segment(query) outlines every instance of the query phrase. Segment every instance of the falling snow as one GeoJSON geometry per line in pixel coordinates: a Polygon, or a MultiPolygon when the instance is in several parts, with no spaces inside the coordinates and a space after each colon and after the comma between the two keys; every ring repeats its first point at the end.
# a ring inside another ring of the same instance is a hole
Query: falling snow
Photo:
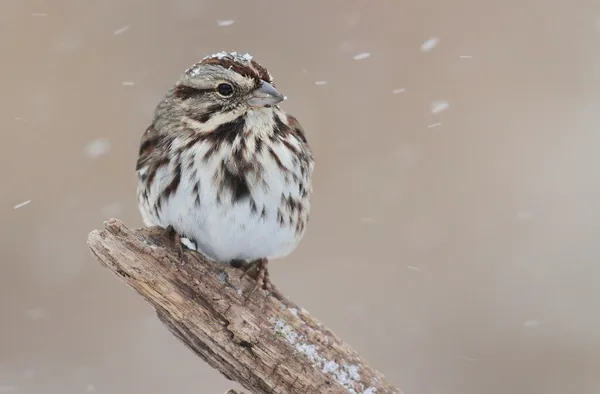
{"type": "Polygon", "coordinates": [[[232,20],[219,20],[218,19],[217,24],[220,27],[224,27],[232,25],[236,21],[232,20]]]}
{"type": "Polygon", "coordinates": [[[465,59],[470,59],[474,57],[470,55],[469,55],[461,55],[460,58],[465,59]]]}
{"type": "Polygon", "coordinates": [[[318,80],[320,81],[315,81],[315,85],[320,86],[326,85],[329,82],[325,80],[318,80]]]}
{"type": "Polygon", "coordinates": [[[430,107],[431,111],[432,114],[436,114],[448,109],[449,105],[448,101],[442,100],[432,102],[430,107]]]}
{"type": "Polygon", "coordinates": [[[122,85],[125,86],[133,86],[136,84],[133,82],[129,81],[126,81],[122,82],[122,85]]]}
{"type": "Polygon", "coordinates": [[[397,88],[399,89],[395,89],[391,92],[394,94],[399,94],[404,92],[407,90],[404,88],[397,88]]]}
{"type": "Polygon", "coordinates": [[[412,270],[416,271],[421,272],[421,269],[420,268],[415,266],[407,265],[406,267],[411,270],[412,270]]]}
{"type": "Polygon", "coordinates": [[[539,324],[540,323],[536,320],[528,320],[524,322],[523,325],[524,328],[534,328],[538,326],[539,324]]]}
{"type": "Polygon", "coordinates": [[[436,37],[432,37],[427,40],[422,44],[420,48],[421,52],[428,52],[432,50],[438,45],[440,40],[436,37]]]}
{"type": "Polygon", "coordinates": [[[356,60],[361,60],[366,59],[370,57],[371,57],[371,53],[365,52],[364,52],[353,56],[353,59],[356,60]]]}
{"type": "Polygon", "coordinates": [[[90,142],[85,146],[84,151],[86,156],[93,159],[97,158],[107,153],[110,149],[110,141],[105,138],[100,138],[90,142]]]}
{"type": "Polygon", "coordinates": [[[113,32],[114,35],[119,35],[129,30],[130,26],[128,25],[123,27],[122,27],[118,29],[113,32]]]}
{"type": "Polygon", "coordinates": [[[30,203],[33,200],[27,200],[25,201],[20,203],[14,206],[14,208],[15,210],[20,208],[30,203]]]}
{"type": "Polygon", "coordinates": [[[432,128],[437,127],[442,125],[442,123],[440,122],[439,122],[432,124],[428,125],[428,128],[432,128]]]}

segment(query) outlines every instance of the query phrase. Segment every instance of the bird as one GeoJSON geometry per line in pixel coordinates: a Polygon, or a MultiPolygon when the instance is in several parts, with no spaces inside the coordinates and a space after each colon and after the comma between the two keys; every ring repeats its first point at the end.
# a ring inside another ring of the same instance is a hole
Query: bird
{"type": "Polygon", "coordinates": [[[271,73],[248,53],[218,52],[205,57],[184,71],[155,108],[152,120],[142,135],[136,164],[138,205],[145,226],[162,226],[175,240],[181,261],[185,261],[183,239],[191,240],[198,252],[218,263],[229,264],[243,270],[242,277],[252,268],[256,271],[255,285],[249,294],[261,288],[273,294],[276,290],[270,279],[268,265],[269,260],[285,257],[295,250],[304,236],[309,218],[313,191],[312,180],[315,163],[304,129],[296,118],[279,107],[285,98],[276,87],[271,73]]]}

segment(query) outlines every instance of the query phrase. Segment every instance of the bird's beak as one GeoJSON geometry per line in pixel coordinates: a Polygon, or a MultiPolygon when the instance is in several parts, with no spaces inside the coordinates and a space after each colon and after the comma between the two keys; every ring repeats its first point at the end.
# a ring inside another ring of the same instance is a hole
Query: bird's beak
{"type": "Polygon", "coordinates": [[[259,87],[252,92],[251,98],[247,100],[248,105],[255,107],[263,107],[272,106],[277,104],[284,100],[284,96],[278,91],[270,84],[264,81],[261,81],[259,87]]]}

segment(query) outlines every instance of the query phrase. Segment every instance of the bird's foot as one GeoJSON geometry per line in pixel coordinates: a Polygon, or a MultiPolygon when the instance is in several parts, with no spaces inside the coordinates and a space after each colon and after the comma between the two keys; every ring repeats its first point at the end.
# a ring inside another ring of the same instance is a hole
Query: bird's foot
{"type": "Polygon", "coordinates": [[[176,231],[172,225],[168,225],[165,231],[162,236],[167,235],[171,239],[178,251],[178,257],[181,264],[185,264],[184,245],[181,239],[181,235],[176,231]]]}
{"type": "Polygon", "coordinates": [[[246,298],[249,298],[254,292],[260,288],[264,289],[281,302],[287,303],[287,299],[281,295],[281,294],[271,281],[268,269],[268,258],[262,258],[248,263],[237,260],[232,262],[231,265],[235,267],[240,268],[243,270],[240,280],[244,278],[246,274],[255,269],[256,271],[255,285],[251,291],[246,294],[246,298]]]}
{"type": "Polygon", "coordinates": [[[268,291],[270,286],[270,281],[268,271],[268,260],[265,258],[246,263],[240,264],[240,262],[238,261],[233,262],[232,265],[241,268],[243,272],[239,279],[242,280],[247,274],[253,270],[256,270],[255,287],[248,293],[248,297],[258,289],[262,287],[263,289],[268,291]]]}

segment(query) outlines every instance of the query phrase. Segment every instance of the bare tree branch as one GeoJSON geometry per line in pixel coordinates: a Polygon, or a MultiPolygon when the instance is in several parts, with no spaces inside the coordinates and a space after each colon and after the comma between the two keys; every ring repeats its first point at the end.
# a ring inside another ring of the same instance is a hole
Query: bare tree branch
{"type": "Polygon", "coordinates": [[[225,265],[210,262],[197,252],[186,251],[186,264],[180,264],[175,246],[165,237],[163,229],[157,227],[131,230],[116,218],[105,222],[105,230],[93,230],[88,237],[88,246],[100,262],[123,280],[156,309],[159,319],[184,343],[201,358],[228,378],[238,382],[253,394],[287,393],[292,394],[338,393],[387,394],[402,392],[387,382],[382,374],[373,369],[347,344],[311,316],[307,311],[292,304],[285,305],[262,291],[257,291],[248,298],[244,294],[252,288],[254,282],[249,278],[240,279],[240,271],[225,265]]]}

